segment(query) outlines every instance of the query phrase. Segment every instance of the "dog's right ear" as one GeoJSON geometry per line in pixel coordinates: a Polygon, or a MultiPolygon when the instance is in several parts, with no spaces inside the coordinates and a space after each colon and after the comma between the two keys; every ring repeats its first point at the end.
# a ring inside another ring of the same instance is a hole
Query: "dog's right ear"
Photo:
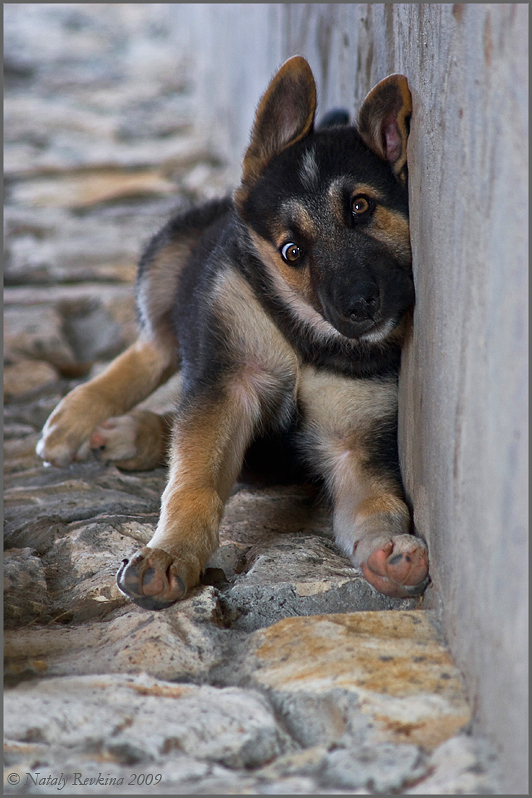
{"type": "Polygon", "coordinates": [[[316,87],[310,67],[306,60],[300,56],[294,56],[286,61],[274,77],[260,103],[257,111],[250,144],[244,156],[241,186],[235,191],[235,201],[238,207],[245,202],[250,190],[262,173],[269,162],[289,146],[302,139],[312,131],[316,107],[316,87]]]}
{"type": "Polygon", "coordinates": [[[409,131],[409,121],[412,110],[412,99],[406,76],[399,74],[393,74],[380,81],[369,93],[365,99],[359,114],[358,129],[362,138],[369,148],[382,159],[390,163],[392,170],[400,182],[406,183],[407,142],[409,131]]]}

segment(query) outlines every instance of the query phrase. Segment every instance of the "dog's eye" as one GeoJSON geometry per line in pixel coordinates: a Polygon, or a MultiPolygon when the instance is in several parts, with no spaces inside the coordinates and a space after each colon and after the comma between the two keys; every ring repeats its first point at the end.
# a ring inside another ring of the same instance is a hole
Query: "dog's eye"
{"type": "Polygon", "coordinates": [[[282,246],[281,250],[280,250],[283,260],[290,265],[294,265],[302,257],[303,253],[302,249],[298,245],[293,242],[288,242],[282,246]]]}
{"type": "Polygon", "coordinates": [[[360,217],[368,213],[372,208],[372,201],[365,196],[359,195],[360,196],[355,196],[352,200],[351,206],[352,212],[355,217],[360,217]]]}

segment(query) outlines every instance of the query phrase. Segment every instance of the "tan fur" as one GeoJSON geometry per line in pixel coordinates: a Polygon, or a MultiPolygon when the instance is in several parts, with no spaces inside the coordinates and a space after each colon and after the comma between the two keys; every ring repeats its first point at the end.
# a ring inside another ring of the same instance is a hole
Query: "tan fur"
{"type": "Polygon", "coordinates": [[[160,518],[155,534],[148,544],[151,549],[161,549],[180,558],[182,575],[187,585],[196,584],[206,563],[218,546],[218,530],[224,506],[241,466],[245,451],[251,439],[257,420],[252,414],[246,413],[245,404],[235,401],[229,390],[218,402],[195,408],[193,416],[182,416],[176,421],[171,448],[171,458],[168,482],[162,497],[160,518]]]}
{"type": "Polygon", "coordinates": [[[279,268],[279,262],[274,248],[250,229],[250,236],[262,261],[267,268],[277,291],[283,300],[291,309],[297,318],[307,323],[315,334],[317,339],[325,340],[329,338],[338,339],[342,335],[328,322],[324,318],[312,303],[314,295],[309,285],[300,278],[295,279],[289,282],[279,268]],[[310,299],[306,299],[298,287],[302,285],[307,285],[307,295],[310,299]]]}
{"type": "Polygon", "coordinates": [[[164,551],[173,560],[177,560],[179,564],[179,573],[186,586],[196,585],[207,562],[218,546],[218,530],[223,511],[223,504],[217,492],[210,488],[195,487],[187,484],[175,485],[171,476],[161,500],[161,512],[158,527],[147,547],[155,551],[164,551]]]}
{"type": "Polygon", "coordinates": [[[219,524],[224,505],[240,470],[245,451],[261,422],[263,414],[275,407],[287,385],[296,385],[297,361],[293,352],[277,329],[262,310],[245,280],[233,271],[219,276],[213,292],[214,304],[223,314],[235,354],[236,368],[227,377],[223,393],[217,400],[198,404],[191,415],[183,413],[176,421],[172,439],[169,480],[162,498],[161,518],[153,538],[148,545],[153,548],[163,548],[171,553],[194,550],[194,557],[189,569],[202,568],[216,547],[219,524]]]}
{"type": "Polygon", "coordinates": [[[375,492],[357,506],[357,523],[361,523],[376,516],[383,515],[396,516],[400,519],[409,522],[409,518],[408,511],[404,502],[397,494],[397,487],[393,493],[394,487],[390,484],[386,485],[387,492],[383,492],[383,487],[381,481],[375,480],[375,492]]]}
{"type": "MultiPolygon", "coordinates": [[[[294,374],[297,367],[297,356],[277,327],[262,308],[248,282],[236,272],[228,269],[217,278],[213,291],[213,301],[219,315],[223,318],[230,337],[230,342],[244,373],[248,367],[261,369],[264,374],[283,379],[288,375],[294,374]]],[[[266,383],[262,390],[266,396],[268,391],[266,383]]],[[[260,243],[264,241],[257,236],[260,243]]]]}
{"type": "Polygon", "coordinates": [[[159,345],[155,345],[141,337],[121,355],[116,358],[107,369],[84,386],[105,400],[108,406],[114,410],[112,416],[128,410],[143,399],[170,376],[176,369],[175,354],[172,348],[164,348],[159,345]]]}
{"type": "Polygon", "coordinates": [[[408,130],[406,121],[412,112],[412,98],[408,83],[405,77],[401,75],[396,75],[396,84],[399,89],[402,99],[402,105],[397,115],[397,120],[402,140],[402,144],[401,157],[393,164],[393,170],[403,183],[406,182],[406,175],[405,168],[407,160],[407,146],[408,130]]]}
{"type": "Polygon", "coordinates": [[[343,194],[344,178],[337,178],[330,183],[327,193],[327,195],[337,223],[342,226],[345,224],[345,203],[343,194]]]}
{"type": "Polygon", "coordinates": [[[362,381],[321,373],[306,367],[302,372],[299,384],[299,399],[305,411],[305,433],[312,451],[317,457],[334,501],[333,526],[337,543],[348,555],[352,555],[360,539],[365,535],[372,534],[374,529],[381,535],[407,532],[409,520],[409,512],[400,494],[400,488],[394,479],[377,476],[365,466],[366,456],[365,441],[378,424],[395,415],[397,406],[396,380],[390,379],[362,381]]]}
{"type": "Polygon", "coordinates": [[[135,409],[128,415],[109,420],[101,427],[97,427],[90,439],[90,445],[101,461],[112,461],[123,470],[147,470],[166,465],[169,445],[175,413],[157,414],[145,409],[135,409]]]}
{"type": "Polygon", "coordinates": [[[338,437],[343,440],[349,440],[350,436],[366,429],[371,429],[377,420],[391,416],[396,412],[397,404],[396,380],[392,378],[384,378],[373,380],[358,380],[317,370],[306,366],[302,373],[299,392],[299,398],[305,408],[312,411],[312,416],[320,430],[326,435],[338,437]]]}
{"type": "Polygon", "coordinates": [[[173,373],[176,367],[173,350],[139,337],[139,340],[118,357],[99,375],[87,383],[77,387],[64,398],[46,422],[37,452],[44,460],[63,465],[70,461],[72,451],[77,451],[80,459],[88,455],[88,439],[95,426],[108,418],[122,415],[147,396],[173,373]]]}
{"type": "MultiPolygon", "coordinates": [[[[361,231],[389,247],[396,257],[407,265],[411,263],[411,251],[408,219],[400,212],[392,210],[380,204],[386,199],[378,190],[368,184],[358,182],[352,191],[352,199],[361,194],[374,200],[376,204],[370,223],[360,227],[361,231]]],[[[343,180],[336,180],[329,186],[328,197],[338,222],[344,224],[343,180]]]]}
{"type": "Polygon", "coordinates": [[[377,205],[373,214],[372,223],[364,228],[365,232],[380,242],[387,245],[401,263],[402,262],[406,265],[411,263],[411,251],[409,229],[408,221],[404,215],[399,212],[377,205]]]}
{"type": "Polygon", "coordinates": [[[373,186],[370,184],[361,183],[357,183],[352,192],[352,199],[359,195],[364,195],[369,197],[373,199],[377,202],[385,200],[385,196],[381,193],[373,186]]]}
{"type": "MultiPolygon", "coordinates": [[[[285,283],[301,298],[316,309],[317,301],[312,288],[308,269],[304,268],[295,268],[290,266],[285,263],[277,249],[268,242],[253,231],[250,231],[251,238],[259,256],[264,264],[269,268],[270,272],[276,272],[280,274],[285,283]]],[[[280,239],[285,240],[284,236],[280,236],[280,239]]]]}

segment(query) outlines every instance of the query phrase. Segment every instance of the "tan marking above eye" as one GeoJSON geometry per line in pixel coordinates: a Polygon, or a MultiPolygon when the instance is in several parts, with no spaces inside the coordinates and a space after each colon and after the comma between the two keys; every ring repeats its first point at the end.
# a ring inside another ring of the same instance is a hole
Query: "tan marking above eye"
{"type": "Polygon", "coordinates": [[[361,183],[356,183],[352,189],[351,195],[354,199],[361,195],[370,200],[374,200],[376,202],[385,201],[385,196],[373,186],[369,184],[361,183]]]}
{"type": "Polygon", "coordinates": [[[383,207],[377,207],[375,213],[375,220],[376,228],[387,233],[395,238],[404,242],[409,242],[409,225],[408,220],[401,212],[383,207]]]}
{"type": "Polygon", "coordinates": [[[353,185],[347,178],[336,178],[330,184],[328,190],[328,197],[337,220],[341,224],[345,224],[345,213],[346,191],[351,197],[351,211],[356,216],[360,214],[362,209],[357,212],[352,206],[355,201],[363,197],[367,202],[377,204],[385,199],[381,192],[369,184],[361,183],[356,183],[353,185]]]}
{"type": "Polygon", "coordinates": [[[364,233],[369,235],[389,247],[395,254],[398,257],[406,263],[410,262],[411,258],[411,251],[408,219],[401,213],[381,206],[377,206],[372,216],[372,224],[363,226],[364,233]]]}

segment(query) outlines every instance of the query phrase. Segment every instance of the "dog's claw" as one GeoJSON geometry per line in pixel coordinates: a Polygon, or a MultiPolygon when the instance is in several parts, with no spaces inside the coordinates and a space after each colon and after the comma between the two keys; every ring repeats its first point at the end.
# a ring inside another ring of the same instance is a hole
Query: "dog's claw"
{"type": "Polygon", "coordinates": [[[146,547],[134,555],[131,560],[124,559],[117,573],[117,582],[119,589],[135,603],[144,609],[153,610],[159,610],[166,609],[185,596],[186,592],[186,584],[178,572],[178,567],[173,558],[162,550],[146,547]]]}

